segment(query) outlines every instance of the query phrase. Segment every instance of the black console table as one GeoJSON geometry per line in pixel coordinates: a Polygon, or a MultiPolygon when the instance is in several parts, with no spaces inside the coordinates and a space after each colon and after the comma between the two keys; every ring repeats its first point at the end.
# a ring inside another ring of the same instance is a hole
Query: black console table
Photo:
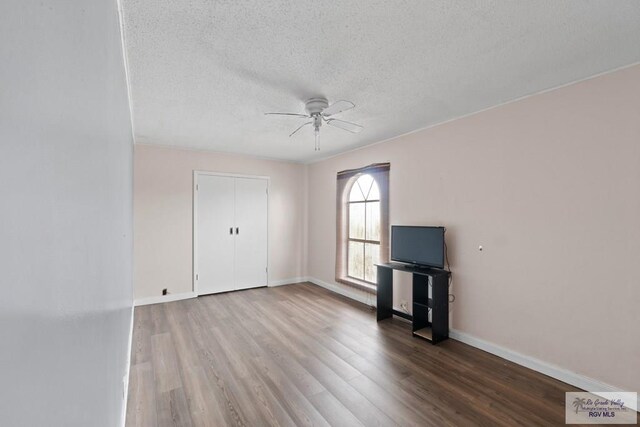
{"type": "Polygon", "coordinates": [[[394,314],[412,321],[412,327],[413,335],[426,339],[435,344],[449,337],[449,308],[448,285],[450,272],[443,270],[417,267],[398,263],[377,264],[377,321],[392,317],[394,314]],[[393,309],[393,270],[404,271],[413,275],[413,316],[393,309]],[[431,322],[427,315],[432,311],[431,322]],[[431,278],[431,285],[428,283],[431,278]]]}

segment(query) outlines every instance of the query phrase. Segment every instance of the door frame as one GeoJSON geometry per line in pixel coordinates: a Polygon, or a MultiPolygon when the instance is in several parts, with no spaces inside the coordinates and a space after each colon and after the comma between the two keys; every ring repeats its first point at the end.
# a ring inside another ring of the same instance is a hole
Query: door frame
{"type": "Polygon", "coordinates": [[[202,175],[207,176],[214,176],[253,179],[265,180],[267,183],[267,273],[266,283],[268,287],[269,279],[269,204],[270,182],[270,176],[251,175],[198,170],[193,170],[192,195],[192,290],[195,295],[199,297],[198,282],[196,278],[198,271],[198,254],[197,250],[198,236],[197,218],[198,208],[198,177],[202,175]]]}

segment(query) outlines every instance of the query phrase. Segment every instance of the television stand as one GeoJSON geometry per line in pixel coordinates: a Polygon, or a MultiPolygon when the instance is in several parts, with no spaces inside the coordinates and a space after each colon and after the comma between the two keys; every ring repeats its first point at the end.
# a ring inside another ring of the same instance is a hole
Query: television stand
{"type": "Polygon", "coordinates": [[[412,321],[412,329],[413,335],[427,340],[434,344],[449,338],[449,293],[448,286],[450,273],[444,270],[414,266],[397,263],[377,264],[377,321],[389,318],[396,315],[412,321]],[[412,273],[413,316],[393,309],[393,270],[397,270],[412,273]],[[431,320],[429,320],[429,311],[431,311],[431,320]]]}

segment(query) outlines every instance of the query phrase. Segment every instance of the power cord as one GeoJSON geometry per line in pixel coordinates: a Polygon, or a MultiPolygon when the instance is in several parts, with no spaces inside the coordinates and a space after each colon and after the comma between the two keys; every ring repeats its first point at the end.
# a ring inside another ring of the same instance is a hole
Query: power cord
{"type": "MultiPolygon", "coordinates": [[[[453,282],[453,274],[450,267],[448,255],[448,248],[445,239],[444,243],[446,268],[449,273],[449,281],[448,286],[450,290],[453,282]]],[[[456,299],[455,295],[451,293],[448,294],[449,302],[450,303],[454,303],[456,299]]],[[[450,307],[449,312],[451,312],[452,308],[453,307],[450,307]]],[[[445,229],[445,234],[446,232],[446,227],[445,229]]]]}
{"type": "Polygon", "coordinates": [[[408,309],[408,307],[406,303],[402,303],[400,306],[400,307],[406,314],[411,315],[411,314],[408,309]]]}

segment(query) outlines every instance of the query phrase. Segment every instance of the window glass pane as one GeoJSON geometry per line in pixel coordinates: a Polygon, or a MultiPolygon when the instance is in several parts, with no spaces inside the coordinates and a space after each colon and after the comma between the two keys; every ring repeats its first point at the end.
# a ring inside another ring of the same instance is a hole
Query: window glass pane
{"type": "Polygon", "coordinates": [[[358,178],[357,183],[360,186],[363,196],[364,194],[365,200],[368,199],[368,195],[370,191],[373,182],[373,178],[369,175],[367,174],[363,174],[365,175],[362,175],[358,178]]]}
{"type": "Polygon", "coordinates": [[[348,276],[349,276],[363,280],[364,278],[364,243],[349,241],[348,268],[348,276]]]}
{"type": "Polygon", "coordinates": [[[364,195],[359,184],[359,178],[353,185],[350,192],[349,197],[349,201],[361,201],[365,200],[364,195]]]}
{"type": "Polygon", "coordinates": [[[366,240],[373,240],[380,241],[380,202],[366,202],[366,240]]]}
{"type": "Polygon", "coordinates": [[[371,189],[368,195],[367,200],[379,200],[380,198],[380,193],[379,188],[374,179],[372,183],[371,189]]]}
{"type": "Polygon", "coordinates": [[[349,203],[349,238],[365,239],[365,203],[349,203]]]}
{"type": "Polygon", "coordinates": [[[364,280],[371,282],[376,283],[377,277],[377,269],[375,266],[375,264],[379,263],[379,244],[372,244],[366,243],[364,251],[365,251],[364,272],[364,280]]]}

